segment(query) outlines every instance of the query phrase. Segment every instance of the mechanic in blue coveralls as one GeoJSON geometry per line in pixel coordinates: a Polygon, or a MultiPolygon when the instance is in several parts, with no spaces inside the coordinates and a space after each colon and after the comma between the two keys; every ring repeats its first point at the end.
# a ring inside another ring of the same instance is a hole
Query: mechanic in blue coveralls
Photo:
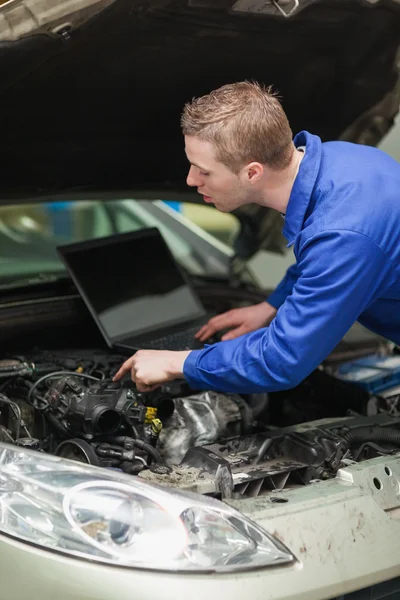
{"type": "Polygon", "coordinates": [[[305,131],[293,137],[287,118],[276,96],[270,90],[254,83],[241,82],[224,86],[186,105],[182,115],[182,127],[185,138],[185,148],[190,167],[187,183],[197,189],[207,203],[213,203],[220,211],[229,212],[251,202],[274,209],[285,215],[283,231],[289,247],[293,245],[296,261],[272,295],[266,301],[254,306],[236,309],[212,318],[197,334],[201,342],[220,330],[228,330],[222,341],[200,350],[180,352],[141,350],[123,364],[115,379],[129,371],[139,390],[148,391],[169,380],[185,378],[192,388],[244,393],[282,390],[294,387],[316,368],[335,347],[355,321],[400,345],[400,164],[378,149],[344,142],[321,142],[320,138],[305,131]]]}

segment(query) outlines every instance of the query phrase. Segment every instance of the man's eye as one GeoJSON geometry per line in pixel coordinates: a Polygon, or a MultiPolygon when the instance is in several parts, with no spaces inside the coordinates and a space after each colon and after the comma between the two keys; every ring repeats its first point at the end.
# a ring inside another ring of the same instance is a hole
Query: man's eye
{"type": "Polygon", "coordinates": [[[207,172],[200,171],[200,174],[203,176],[207,176],[210,174],[207,172]]]}

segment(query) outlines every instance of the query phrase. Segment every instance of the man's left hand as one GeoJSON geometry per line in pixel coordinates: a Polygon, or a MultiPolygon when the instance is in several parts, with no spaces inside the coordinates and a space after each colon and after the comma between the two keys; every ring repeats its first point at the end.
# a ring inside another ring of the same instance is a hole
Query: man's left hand
{"type": "Polygon", "coordinates": [[[122,364],[119,370],[115,375],[112,381],[117,381],[123,377],[126,373],[130,372],[133,380],[139,392],[150,392],[157,388],[164,383],[176,379],[183,378],[183,367],[185,360],[191,351],[178,351],[140,350],[122,364]]]}

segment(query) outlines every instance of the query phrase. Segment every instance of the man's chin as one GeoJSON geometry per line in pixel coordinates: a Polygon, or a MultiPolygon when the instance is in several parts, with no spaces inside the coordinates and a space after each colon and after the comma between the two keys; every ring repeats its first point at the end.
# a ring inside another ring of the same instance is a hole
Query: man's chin
{"type": "Polygon", "coordinates": [[[219,212],[228,213],[232,212],[232,211],[236,209],[233,207],[218,204],[218,202],[214,202],[213,205],[219,212]]]}
{"type": "Polygon", "coordinates": [[[216,209],[220,212],[227,213],[229,213],[233,211],[238,207],[236,206],[231,206],[224,203],[220,203],[217,198],[217,200],[214,199],[216,198],[202,196],[206,204],[216,209]]]}

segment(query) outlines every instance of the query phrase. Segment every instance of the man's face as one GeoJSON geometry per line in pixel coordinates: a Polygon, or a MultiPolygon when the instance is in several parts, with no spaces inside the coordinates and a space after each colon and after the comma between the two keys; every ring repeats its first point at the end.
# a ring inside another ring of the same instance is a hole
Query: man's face
{"type": "Polygon", "coordinates": [[[210,142],[201,140],[193,136],[185,136],[185,149],[190,165],[187,181],[188,186],[197,188],[198,193],[202,195],[205,202],[214,204],[217,209],[223,212],[230,212],[243,205],[256,201],[256,193],[252,186],[247,180],[247,175],[245,166],[237,175],[222,163],[216,160],[214,148],[210,142]]]}

